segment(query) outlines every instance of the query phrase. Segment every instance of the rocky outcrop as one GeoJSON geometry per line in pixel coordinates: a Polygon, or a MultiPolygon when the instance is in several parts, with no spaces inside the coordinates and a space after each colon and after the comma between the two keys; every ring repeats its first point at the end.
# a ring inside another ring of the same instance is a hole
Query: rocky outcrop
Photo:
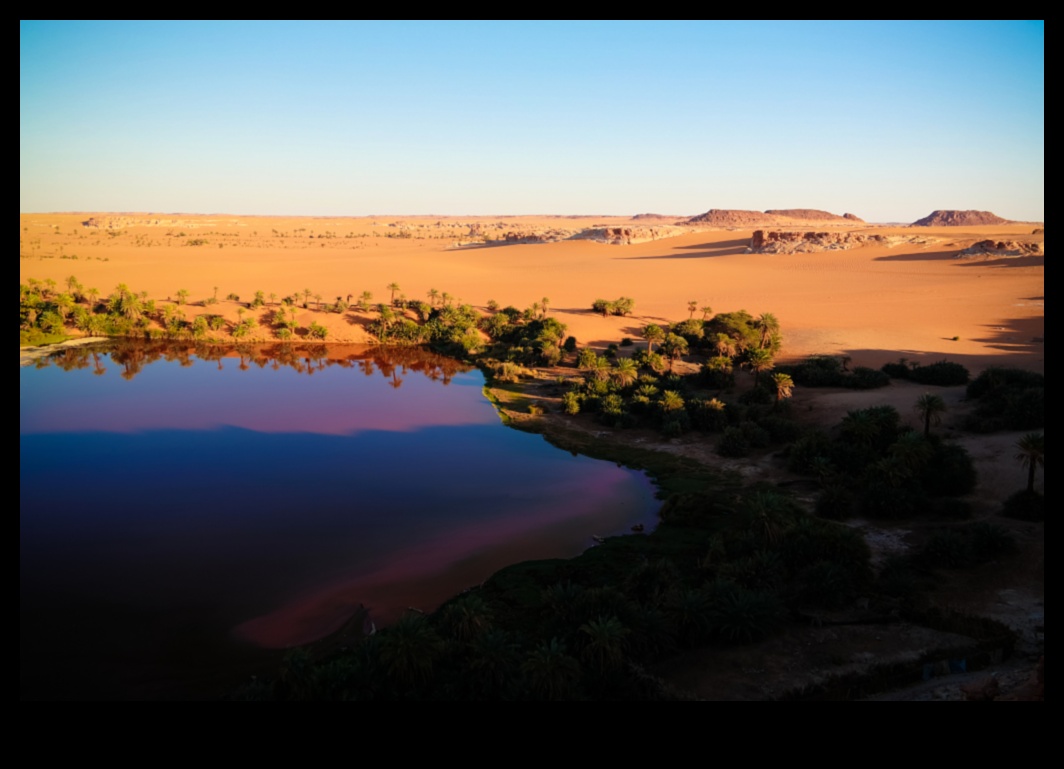
{"type": "Polygon", "coordinates": [[[507,244],[530,244],[555,242],[568,239],[577,234],[573,230],[552,229],[548,230],[513,230],[505,232],[497,240],[507,244]]]}
{"type": "Polygon", "coordinates": [[[1037,242],[1005,241],[996,241],[988,239],[976,243],[958,253],[958,257],[985,255],[1004,256],[1035,256],[1044,255],[1043,244],[1037,242]]]}
{"type": "Polygon", "coordinates": [[[573,239],[585,239],[612,245],[628,245],[656,240],[674,236],[683,232],[682,228],[667,226],[639,226],[633,227],[619,226],[617,227],[610,227],[588,228],[575,235],[573,239]]]}
{"type": "Polygon", "coordinates": [[[970,226],[1004,224],[1010,221],[1000,217],[988,211],[964,210],[935,210],[929,215],[914,222],[911,226],[970,226]]]}
{"type": "Polygon", "coordinates": [[[586,228],[581,230],[561,229],[511,229],[491,239],[493,243],[500,244],[531,244],[556,242],[566,240],[587,240],[612,245],[628,245],[656,240],[681,234],[684,230],[679,227],[665,225],[659,226],[644,225],[646,226],[619,226],[586,228]]]}
{"type": "Polygon", "coordinates": [[[885,236],[846,232],[816,232],[755,230],[747,253],[801,253],[851,249],[871,243],[884,244],[889,242],[885,236]]]}
{"type": "Polygon", "coordinates": [[[846,214],[839,216],[826,211],[815,209],[771,209],[764,212],[771,215],[810,221],[846,221],[863,222],[863,220],[852,214],[846,214]]]}

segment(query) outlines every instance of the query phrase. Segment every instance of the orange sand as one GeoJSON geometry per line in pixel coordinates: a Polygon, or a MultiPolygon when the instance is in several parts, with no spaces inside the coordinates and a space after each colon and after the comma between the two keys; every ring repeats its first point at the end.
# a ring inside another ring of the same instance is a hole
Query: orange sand
{"type": "MultiPolygon", "coordinates": [[[[1044,257],[955,259],[956,252],[980,239],[1042,240],[1031,223],[970,228],[889,228],[864,226],[845,229],[920,238],[925,242],[803,254],[743,254],[753,229],[690,230],[678,236],[622,247],[583,240],[514,245],[456,245],[479,240],[469,227],[477,223],[494,238],[503,232],[649,224],[616,217],[411,217],[317,218],[135,214],[98,214],[101,228],[82,227],[91,214],[20,214],[20,281],[53,279],[62,287],[70,274],[105,297],[121,282],[160,301],[185,288],[191,293],[185,314],[218,313],[235,320],[238,305],[223,298],[232,291],[246,304],[257,290],[284,296],[308,289],[326,302],[369,290],[376,302],[389,300],[388,284],[396,281],[409,299],[426,299],[431,288],[482,308],[490,298],[522,309],[547,296],[550,310],[582,344],[604,345],[637,336],[642,325],[686,319],[689,299],[719,311],[772,312],[782,323],[785,359],[820,353],[851,355],[855,364],[876,366],[900,356],[928,362],[946,357],[977,370],[991,363],[1044,369],[1044,257]],[[593,299],[634,298],[635,314],[626,318],[603,318],[589,311],[593,299]],[[220,302],[208,308],[197,304],[217,288],[220,302]],[[198,237],[207,245],[186,245],[198,237]]],[[[369,342],[363,326],[374,314],[329,314],[300,309],[300,324],[316,321],[329,327],[329,341],[369,342]]],[[[825,223],[811,223],[806,229],[826,230],[825,223]]],[[[272,338],[265,325],[259,338],[272,338]]]]}

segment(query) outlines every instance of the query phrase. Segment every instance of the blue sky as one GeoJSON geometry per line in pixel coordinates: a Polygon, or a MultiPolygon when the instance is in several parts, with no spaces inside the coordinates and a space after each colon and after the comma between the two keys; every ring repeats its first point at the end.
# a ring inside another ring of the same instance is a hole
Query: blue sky
{"type": "Polygon", "coordinates": [[[643,22],[326,23],[20,22],[20,211],[137,211],[292,215],[447,214],[695,214],[711,208],[815,207],[878,221],[911,221],[937,208],[986,209],[1012,219],[1044,219],[1044,22],[643,22]]]}

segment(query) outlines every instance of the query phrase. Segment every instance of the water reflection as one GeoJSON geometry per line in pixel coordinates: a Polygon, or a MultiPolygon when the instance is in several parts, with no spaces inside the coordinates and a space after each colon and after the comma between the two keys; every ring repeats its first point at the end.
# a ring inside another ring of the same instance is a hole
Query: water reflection
{"type": "Polygon", "coordinates": [[[259,650],[301,643],[331,632],[363,605],[377,621],[387,621],[409,605],[429,609],[509,562],[577,554],[595,534],[621,533],[636,523],[653,524],[655,505],[645,476],[555,449],[540,438],[504,428],[483,395],[480,372],[420,350],[283,345],[229,348],[124,343],[111,349],[74,348],[20,372],[20,515],[21,683],[23,697],[123,697],[200,696],[226,686],[260,661],[259,650]]]}

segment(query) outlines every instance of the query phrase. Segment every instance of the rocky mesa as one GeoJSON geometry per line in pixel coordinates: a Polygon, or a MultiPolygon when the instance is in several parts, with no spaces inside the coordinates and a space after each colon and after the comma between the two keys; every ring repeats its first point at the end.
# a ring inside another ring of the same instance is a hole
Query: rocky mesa
{"type": "Polygon", "coordinates": [[[1003,224],[1009,221],[998,216],[988,211],[966,210],[936,210],[927,216],[912,223],[912,226],[973,226],[1003,224]]]}
{"type": "Polygon", "coordinates": [[[864,222],[859,217],[848,213],[841,216],[817,209],[796,208],[798,209],[772,209],[764,211],[729,209],[712,209],[678,223],[688,225],[706,225],[724,227],[741,227],[763,225],[792,225],[798,222],[820,222],[857,223],[864,222]]]}

